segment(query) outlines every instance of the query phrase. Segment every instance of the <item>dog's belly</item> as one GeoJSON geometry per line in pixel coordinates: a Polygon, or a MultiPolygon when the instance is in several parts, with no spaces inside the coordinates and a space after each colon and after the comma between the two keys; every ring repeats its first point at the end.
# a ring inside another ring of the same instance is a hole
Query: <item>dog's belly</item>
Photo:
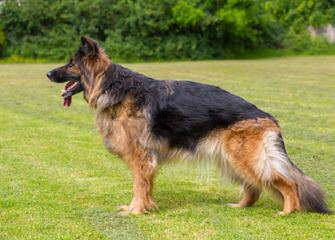
{"type": "Polygon", "coordinates": [[[218,165],[224,175],[234,180],[239,180],[246,170],[250,168],[254,168],[261,164],[259,172],[254,172],[255,176],[262,176],[272,171],[271,167],[263,167],[262,162],[262,155],[266,136],[270,133],[277,136],[280,131],[276,123],[270,119],[254,119],[241,121],[227,128],[215,129],[199,140],[193,149],[171,146],[167,138],[158,138],[151,132],[148,121],[143,117],[126,115],[116,117],[108,111],[97,115],[97,125],[102,136],[105,145],[111,153],[119,155],[128,165],[132,166],[144,160],[158,164],[171,160],[185,160],[189,161],[200,160],[210,161],[218,165]]]}

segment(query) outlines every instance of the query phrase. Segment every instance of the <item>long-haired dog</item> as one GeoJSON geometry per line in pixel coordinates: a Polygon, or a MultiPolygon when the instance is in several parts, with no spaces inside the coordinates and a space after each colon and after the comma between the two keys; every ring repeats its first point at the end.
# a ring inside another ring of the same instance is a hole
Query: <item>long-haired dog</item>
{"type": "Polygon", "coordinates": [[[329,213],[322,189],[314,180],[307,176],[291,161],[286,151],[280,128],[274,117],[241,98],[217,87],[189,81],[155,80],[114,63],[109,59],[102,48],[92,39],[82,37],[80,49],[65,66],[50,71],[47,75],[50,80],[57,83],[68,82],[62,94],[65,106],[70,106],[72,95],[82,91],[88,104],[97,111],[96,121],[104,143],[109,151],[120,156],[133,172],[133,198],[130,204],[119,207],[126,213],[145,213],[157,207],[152,196],[154,177],[159,165],[171,159],[203,159],[215,162],[220,170],[234,180],[242,184],[244,192],[241,200],[236,204],[228,204],[232,207],[239,208],[251,206],[257,201],[263,188],[269,189],[282,197],[284,205],[281,215],[285,215],[297,210],[329,213]]]}

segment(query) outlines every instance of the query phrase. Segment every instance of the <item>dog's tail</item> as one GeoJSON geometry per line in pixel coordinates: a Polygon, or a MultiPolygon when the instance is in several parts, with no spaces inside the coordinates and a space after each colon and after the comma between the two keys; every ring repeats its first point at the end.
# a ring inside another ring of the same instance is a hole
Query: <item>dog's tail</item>
{"type": "Polygon", "coordinates": [[[322,213],[332,213],[332,212],[328,207],[325,200],[325,194],[324,192],[318,183],[308,176],[307,176],[298,168],[294,165],[294,170],[293,168],[292,176],[296,183],[297,184],[298,194],[299,199],[302,210],[306,211],[322,213]]]}
{"type": "MultiPolygon", "coordinates": [[[[329,209],[325,200],[325,194],[319,184],[311,178],[303,173],[290,159],[286,151],[284,142],[280,133],[276,133],[272,132],[265,137],[264,148],[265,156],[267,163],[264,164],[270,164],[272,170],[271,175],[268,179],[273,178],[274,173],[279,174],[284,181],[288,183],[293,183],[296,187],[297,194],[299,199],[300,205],[301,210],[306,211],[322,213],[331,213],[333,212],[329,209]]],[[[273,179],[269,182],[272,185],[271,181],[273,181],[273,179]]]]}

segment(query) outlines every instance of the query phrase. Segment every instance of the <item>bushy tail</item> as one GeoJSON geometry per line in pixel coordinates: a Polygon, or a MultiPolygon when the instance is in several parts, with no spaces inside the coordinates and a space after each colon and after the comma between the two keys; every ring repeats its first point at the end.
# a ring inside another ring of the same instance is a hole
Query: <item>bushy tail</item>
{"type": "Polygon", "coordinates": [[[290,159],[287,153],[284,142],[281,135],[277,133],[273,132],[269,132],[266,136],[266,140],[264,146],[263,157],[260,159],[264,159],[262,166],[262,178],[268,179],[275,173],[279,173],[284,179],[286,178],[288,183],[293,181],[296,185],[301,210],[313,212],[324,213],[333,213],[327,206],[325,199],[325,194],[318,183],[317,183],[311,178],[305,175],[290,159]]]}
{"type": "Polygon", "coordinates": [[[311,178],[307,176],[299,169],[295,166],[294,165],[294,170],[293,177],[297,184],[298,192],[300,203],[302,210],[313,212],[324,213],[332,213],[332,210],[329,209],[325,200],[325,194],[318,183],[317,183],[311,178]]]}

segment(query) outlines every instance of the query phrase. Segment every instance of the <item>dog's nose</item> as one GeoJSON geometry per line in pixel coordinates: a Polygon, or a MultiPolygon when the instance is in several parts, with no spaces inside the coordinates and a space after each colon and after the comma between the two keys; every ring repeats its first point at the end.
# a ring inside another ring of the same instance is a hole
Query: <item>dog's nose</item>
{"type": "Polygon", "coordinates": [[[51,79],[52,74],[53,73],[49,72],[46,74],[49,79],[51,79]]]}

